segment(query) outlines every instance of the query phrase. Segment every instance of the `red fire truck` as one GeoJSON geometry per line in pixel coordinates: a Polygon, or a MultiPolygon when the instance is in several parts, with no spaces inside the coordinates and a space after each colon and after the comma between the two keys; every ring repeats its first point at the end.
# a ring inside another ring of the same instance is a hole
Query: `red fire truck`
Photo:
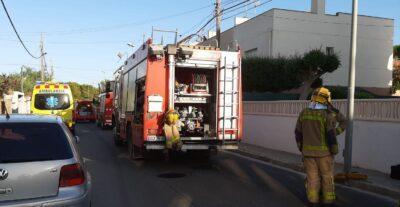
{"type": "Polygon", "coordinates": [[[95,116],[94,109],[92,101],[86,100],[80,100],[75,103],[74,114],[75,112],[74,117],[76,122],[83,121],[87,121],[94,122],[95,120],[95,116]]]}
{"type": "Polygon", "coordinates": [[[152,44],[151,38],[125,61],[124,65],[115,72],[116,79],[114,111],[114,138],[116,144],[127,143],[131,158],[142,156],[144,152],[152,150],[165,150],[166,136],[164,132],[164,126],[166,118],[166,113],[172,109],[179,116],[178,125],[182,151],[197,151],[208,152],[214,149],[237,149],[242,133],[242,100],[241,77],[241,58],[239,49],[232,51],[221,51],[217,48],[203,46],[165,45],[152,44]]]}
{"type": "Polygon", "coordinates": [[[101,127],[102,129],[111,128],[113,127],[112,117],[113,109],[113,99],[114,81],[106,81],[105,83],[100,85],[100,90],[101,92],[98,97],[98,102],[99,102],[98,106],[96,110],[96,121],[97,125],[101,127]]]}

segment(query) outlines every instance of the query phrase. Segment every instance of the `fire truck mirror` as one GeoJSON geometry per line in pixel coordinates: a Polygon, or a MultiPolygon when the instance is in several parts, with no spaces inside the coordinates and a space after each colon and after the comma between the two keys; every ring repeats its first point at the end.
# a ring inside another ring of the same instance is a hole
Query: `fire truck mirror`
{"type": "Polygon", "coordinates": [[[148,99],[148,112],[160,112],[164,111],[162,109],[163,101],[163,97],[158,95],[152,95],[154,96],[149,96],[148,99]]]}

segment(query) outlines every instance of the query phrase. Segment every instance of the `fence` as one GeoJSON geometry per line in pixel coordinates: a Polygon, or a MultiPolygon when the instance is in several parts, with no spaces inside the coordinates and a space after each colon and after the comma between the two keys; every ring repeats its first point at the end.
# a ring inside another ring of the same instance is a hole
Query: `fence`
{"type": "MultiPolygon", "coordinates": [[[[400,164],[400,99],[392,99],[378,100],[356,100],[355,105],[355,117],[353,139],[353,166],[376,170],[387,173],[390,173],[390,166],[400,164]]],[[[309,101],[274,101],[270,102],[244,102],[244,135],[243,142],[267,148],[299,154],[294,137],[294,130],[298,114],[309,105],[309,101]]],[[[340,149],[339,154],[335,157],[336,162],[343,163],[343,153],[345,138],[343,134],[338,137],[340,149]]],[[[342,113],[346,114],[347,102],[344,100],[333,101],[333,105],[339,109],[342,113]]]]}
{"type": "MultiPolygon", "coordinates": [[[[354,110],[355,108],[355,119],[358,120],[386,121],[395,122],[400,122],[400,99],[370,99],[366,100],[356,100],[354,110]]],[[[306,108],[310,101],[273,101],[269,102],[244,102],[244,114],[258,115],[268,115],[291,116],[298,116],[302,109],[306,108]]],[[[345,114],[347,110],[347,100],[337,100],[333,101],[333,105],[343,113],[345,114]]]]}

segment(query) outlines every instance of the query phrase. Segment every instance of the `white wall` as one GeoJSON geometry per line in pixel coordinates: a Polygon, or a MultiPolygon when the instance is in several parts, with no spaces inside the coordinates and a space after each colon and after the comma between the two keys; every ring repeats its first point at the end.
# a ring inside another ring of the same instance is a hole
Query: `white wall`
{"type": "MultiPolygon", "coordinates": [[[[300,55],[312,49],[321,48],[324,52],[327,47],[334,47],[334,51],[339,54],[342,64],[340,68],[334,72],[323,77],[325,85],[332,85],[347,86],[347,82],[349,62],[351,24],[351,15],[343,13],[339,13],[335,15],[316,14],[308,12],[277,9],[272,9],[249,20],[222,33],[221,38],[221,49],[227,49],[229,45],[236,41],[240,46],[244,55],[247,50],[258,49],[251,55],[264,56],[289,56],[298,54],[300,55]]],[[[394,24],[394,20],[382,18],[363,16],[359,16],[356,82],[356,87],[368,87],[389,88],[392,78],[392,65],[388,63],[392,61],[392,52],[394,24]]],[[[202,45],[215,45],[213,38],[202,43],[202,45]]]]}
{"type": "MultiPolygon", "coordinates": [[[[326,85],[337,85],[346,86],[348,73],[350,44],[350,31],[351,15],[342,13],[335,15],[322,15],[304,12],[281,10],[274,10],[273,56],[283,55],[287,56],[289,55],[302,54],[312,49],[319,48],[325,51],[326,47],[334,47],[335,52],[339,54],[342,64],[340,68],[332,74],[328,74],[323,78],[326,85]]],[[[359,16],[358,37],[358,46],[357,55],[356,86],[361,87],[373,87],[388,88],[392,77],[392,66],[388,64],[391,60],[393,40],[393,28],[394,22],[390,19],[378,18],[363,16],[359,16]]]]}
{"type": "MultiPolygon", "coordinates": [[[[363,121],[355,121],[354,126],[353,151],[353,166],[380,171],[386,173],[390,173],[390,166],[400,164],[400,122],[363,121]]],[[[294,153],[299,154],[294,137],[294,130],[297,117],[292,116],[258,115],[245,114],[244,119],[244,134],[243,142],[260,146],[267,148],[294,153]]],[[[338,139],[340,147],[339,153],[336,157],[336,162],[343,163],[344,135],[340,135],[338,139]]]]}

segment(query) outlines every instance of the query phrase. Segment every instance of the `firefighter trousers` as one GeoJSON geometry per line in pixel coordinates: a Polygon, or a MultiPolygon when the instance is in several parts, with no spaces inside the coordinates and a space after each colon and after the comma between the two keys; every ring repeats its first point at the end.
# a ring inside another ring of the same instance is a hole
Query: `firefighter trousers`
{"type": "Polygon", "coordinates": [[[334,179],[333,175],[334,167],[334,161],[333,156],[327,156],[325,157],[304,157],[304,166],[306,173],[307,178],[306,179],[306,191],[308,199],[310,203],[319,203],[320,199],[320,192],[322,187],[322,202],[326,204],[334,203],[336,197],[334,187],[334,179]]]}

